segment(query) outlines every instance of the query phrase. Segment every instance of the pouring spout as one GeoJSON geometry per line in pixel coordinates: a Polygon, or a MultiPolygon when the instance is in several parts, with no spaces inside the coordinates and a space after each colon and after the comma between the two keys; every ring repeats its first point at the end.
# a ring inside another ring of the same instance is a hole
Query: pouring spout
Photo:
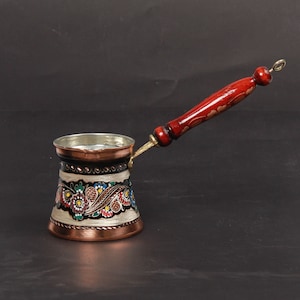
{"type": "Polygon", "coordinates": [[[133,159],[134,159],[146,151],[152,148],[153,147],[158,145],[158,142],[156,138],[151,134],[149,137],[149,141],[147,142],[139,148],[138,149],[131,157],[129,162],[128,165],[131,168],[133,165],[133,159]]]}

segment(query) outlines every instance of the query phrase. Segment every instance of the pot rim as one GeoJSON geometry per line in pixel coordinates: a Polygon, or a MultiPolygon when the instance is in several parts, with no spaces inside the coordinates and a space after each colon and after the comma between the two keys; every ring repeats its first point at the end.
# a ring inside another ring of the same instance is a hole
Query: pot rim
{"type": "Polygon", "coordinates": [[[53,144],[59,157],[73,159],[77,160],[96,161],[114,160],[115,159],[124,158],[132,155],[135,141],[134,139],[128,136],[120,134],[112,133],[106,133],[89,132],[85,133],[78,133],[66,135],[56,138],[53,142],[53,144]]]}

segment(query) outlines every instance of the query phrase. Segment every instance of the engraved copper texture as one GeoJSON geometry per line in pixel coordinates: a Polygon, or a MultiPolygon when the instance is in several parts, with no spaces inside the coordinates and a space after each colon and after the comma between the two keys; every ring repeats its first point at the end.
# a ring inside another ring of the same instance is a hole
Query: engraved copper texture
{"type": "Polygon", "coordinates": [[[128,167],[128,163],[133,152],[134,140],[127,136],[109,133],[82,133],[60,137],[53,141],[57,154],[61,161],[60,165],[58,186],[54,204],[49,223],[48,228],[51,233],[61,238],[80,241],[100,241],[121,239],[129,237],[143,230],[143,223],[137,208],[128,167]]]}

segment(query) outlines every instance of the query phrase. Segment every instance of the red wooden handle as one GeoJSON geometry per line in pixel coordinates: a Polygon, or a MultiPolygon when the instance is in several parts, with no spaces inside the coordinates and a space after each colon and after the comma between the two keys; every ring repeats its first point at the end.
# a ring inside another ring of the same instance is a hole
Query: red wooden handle
{"type": "Polygon", "coordinates": [[[169,122],[164,126],[160,126],[155,129],[153,134],[160,146],[168,146],[173,140],[178,138],[190,129],[211,118],[238,103],[250,94],[255,89],[256,85],[267,85],[273,80],[269,70],[265,67],[258,67],[252,76],[241,79],[232,83],[210,96],[190,110],[181,116],[169,122]]]}

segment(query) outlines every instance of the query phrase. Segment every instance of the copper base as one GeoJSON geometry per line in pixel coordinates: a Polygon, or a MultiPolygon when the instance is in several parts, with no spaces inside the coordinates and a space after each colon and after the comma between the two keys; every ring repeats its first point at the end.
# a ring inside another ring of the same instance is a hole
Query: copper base
{"type": "Polygon", "coordinates": [[[71,240],[82,241],[102,241],[115,240],[127,238],[140,232],[143,228],[143,223],[140,217],[127,223],[116,226],[103,226],[99,227],[85,226],[77,226],[65,224],[57,221],[51,218],[48,225],[48,230],[54,235],[58,237],[71,240]]]}

